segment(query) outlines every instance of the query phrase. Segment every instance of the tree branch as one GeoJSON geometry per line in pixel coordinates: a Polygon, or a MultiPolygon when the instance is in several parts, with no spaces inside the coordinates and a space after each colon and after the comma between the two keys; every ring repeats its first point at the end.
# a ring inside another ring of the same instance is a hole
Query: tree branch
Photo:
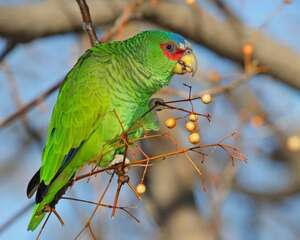
{"type": "MultiPolygon", "coordinates": [[[[242,46],[245,41],[253,40],[254,50],[254,57],[262,64],[267,65],[270,69],[270,75],[295,88],[300,89],[300,82],[295,76],[300,76],[300,56],[293,50],[273,40],[262,33],[246,26],[238,22],[234,30],[230,21],[221,21],[204,11],[185,5],[167,1],[160,1],[155,4],[146,3],[142,8],[141,17],[180,33],[197,42],[204,45],[219,54],[240,63],[243,61],[242,46]],[[239,31],[235,30],[239,27],[239,31]]],[[[66,1],[43,1],[37,4],[27,4],[22,6],[6,7],[0,7],[0,36],[14,39],[18,41],[26,41],[44,36],[63,33],[73,31],[77,31],[81,29],[81,20],[79,16],[77,7],[74,2],[65,0],[66,1]],[[14,16],[14,21],[11,21],[12,16],[14,16]]],[[[113,22],[121,13],[130,1],[104,1],[89,0],[89,5],[96,25],[102,25],[113,22]]]]}
{"type": "Polygon", "coordinates": [[[10,53],[14,50],[17,45],[17,42],[11,40],[7,40],[5,46],[5,47],[1,53],[0,54],[0,63],[2,63],[6,56],[10,55],[8,54],[10,53]]]}
{"type": "Polygon", "coordinates": [[[86,31],[89,37],[90,41],[90,43],[92,46],[98,42],[98,41],[95,29],[94,29],[90,14],[89,8],[85,0],[76,0],[80,8],[82,19],[83,30],[86,31]]]}
{"type": "MultiPolygon", "coordinates": [[[[0,36],[7,38],[16,40],[18,42],[24,42],[46,36],[82,30],[82,20],[77,6],[74,1],[64,0],[59,1],[43,1],[33,4],[27,3],[23,5],[11,6],[4,6],[0,7],[0,36]]],[[[128,3],[128,1],[118,1],[120,0],[105,1],[89,0],[89,8],[93,17],[93,21],[95,25],[103,25],[111,23],[118,17],[122,10],[128,3]]]]}
{"type": "Polygon", "coordinates": [[[3,120],[1,121],[0,119],[0,128],[3,128],[17,119],[42,102],[49,96],[58,89],[62,81],[60,81],[56,83],[44,92],[34,99],[28,103],[19,108],[18,110],[3,120]]]}
{"type": "Polygon", "coordinates": [[[298,184],[291,184],[285,188],[275,191],[271,192],[261,191],[261,192],[253,190],[250,189],[235,182],[232,188],[236,191],[241,192],[248,195],[253,198],[259,201],[279,202],[287,199],[287,198],[295,196],[295,195],[299,194],[300,190],[300,185],[298,184]]]}
{"type": "Polygon", "coordinates": [[[14,214],[10,217],[2,224],[0,226],[0,235],[12,225],[15,221],[19,219],[28,211],[34,206],[34,202],[29,202],[14,214]]]}

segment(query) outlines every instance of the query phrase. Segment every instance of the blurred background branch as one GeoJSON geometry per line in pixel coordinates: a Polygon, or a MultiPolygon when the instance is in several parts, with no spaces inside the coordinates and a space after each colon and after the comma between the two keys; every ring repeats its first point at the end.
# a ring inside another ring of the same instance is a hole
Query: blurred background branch
{"type": "MultiPolygon", "coordinates": [[[[226,21],[221,21],[206,11],[201,8],[197,8],[181,3],[169,1],[158,1],[154,4],[146,0],[136,17],[147,20],[180,33],[201,44],[211,49],[217,53],[232,60],[240,63],[243,61],[242,52],[242,47],[245,42],[253,42],[255,51],[255,58],[259,63],[269,67],[271,76],[295,88],[300,89],[300,83],[296,81],[294,76],[300,75],[300,56],[289,48],[278,42],[268,37],[261,32],[246,26],[242,23],[235,21],[235,28],[232,28],[232,24],[230,20],[226,21]],[[274,53],[278,56],[274,58],[274,53]],[[295,64],[288,64],[291,62],[295,64]]],[[[82,24],[78,10],[72,1],[65,0],[63,1],[43,1],[37,4],[25,4],[22,6],[0,8],[0,35],[6,38],[12,39],[16,42],[26,42],[38,38],[46,36],[81,30],[82,24]],[[12,15],[15,21],[10,21],[12,15]]],[[[89,4],[95,25],[109,24],[116,20],[124,8],[128,5],[130,1],[123,1],[109,0],[98,1],[92,0],[89,4]]],[[[216,5],[220,7],[220,2],[216,5]]]]}

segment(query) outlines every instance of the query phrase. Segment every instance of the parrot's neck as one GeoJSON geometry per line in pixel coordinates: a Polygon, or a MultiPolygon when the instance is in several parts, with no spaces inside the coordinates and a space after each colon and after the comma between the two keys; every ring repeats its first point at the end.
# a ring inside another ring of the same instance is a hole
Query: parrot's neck
{"type": "MultiPolygon", "coordinates": [[[[168,84],[172,76],[170,72],[157,73],[152,71],[148,66],[144,64],[143,60],[146,56],[142,55],[143,51],[138,51],[134,52],[130,44],[126,43],[116,42],[108,45],[112,53],[112,57],[111,64],[108,69],[110,77],[107,81],[111,81],[109,85],[114,87],[116,89],[111,89],[111,93],[116,100],[120,100],[124,105],[127,102],[134,105],[135,104],[139,105],[148,104],[150,97],[164,86],[168,84]]],[[[134,45],[142,48],[145,43],[141,42],[135,42],[134,45]]]]}

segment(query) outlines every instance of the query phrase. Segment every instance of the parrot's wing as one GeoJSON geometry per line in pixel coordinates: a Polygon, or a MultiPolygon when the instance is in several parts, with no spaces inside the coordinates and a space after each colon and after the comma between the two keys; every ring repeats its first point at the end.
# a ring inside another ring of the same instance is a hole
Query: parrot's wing
{"type": "Polygon", "coordinates": [[[99,121],[106,113],[109,103],[109,97],[103,80],[106,76],[105,71],[105,65],[107,62],[107,56],[97,56],[91,51],[89,51],[79,59],[77,63],[69,73],[61,87],[57,101],[53,111],[51,120],[48,131],[48,137],[46,145],[43,152],[40,176],[47,186],[55,176],[65,161],[69,161],[83,142],[88,139],[90,135],[96,128],[99,121]]]}

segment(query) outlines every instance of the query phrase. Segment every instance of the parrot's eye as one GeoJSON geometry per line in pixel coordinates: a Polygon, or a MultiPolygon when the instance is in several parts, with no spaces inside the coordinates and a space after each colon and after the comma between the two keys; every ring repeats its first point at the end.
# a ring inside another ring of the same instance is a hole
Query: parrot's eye
{"type": "Polygon", "coordinates": [[[170,42],[166,44],[165,47],[165,48],[168,52],[173,54],[174,52],[175,54],[176,49],[176,45],[174,43],[170,42]]]}

